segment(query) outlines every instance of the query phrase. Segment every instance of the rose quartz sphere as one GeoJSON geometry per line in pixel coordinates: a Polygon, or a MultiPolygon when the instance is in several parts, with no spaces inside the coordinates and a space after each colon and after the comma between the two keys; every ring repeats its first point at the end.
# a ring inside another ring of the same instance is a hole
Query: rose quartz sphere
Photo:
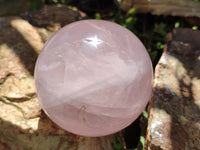
{"type": "Polygon", "coordinates": [[[107,21],[99,20],[84,20],[69,24],[61,29],[52,36],[45,45],[37,60],[35,70],[35,79],[38,98],[43,109],[50,119],[63,129],[76,134],[86,136],[102,136],[114,133],[128,126],[139,116],[147,104],[151,96],[152,88],[152,82],[153,74],[151,60],[145,48],[139,39],[131,32],[118,24],[107,21]]]}

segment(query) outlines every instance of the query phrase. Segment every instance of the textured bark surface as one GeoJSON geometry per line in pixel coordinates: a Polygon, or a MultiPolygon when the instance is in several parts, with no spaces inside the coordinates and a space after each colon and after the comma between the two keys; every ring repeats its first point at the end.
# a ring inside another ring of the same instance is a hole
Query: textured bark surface
{"type": "Polygon", "coordinates": [[[150,13],[158,15],[164,15],[183,16],[193,16],[200,17],[200,2],[196,2],[193,0],[153,0],[115,0],[116,3],[118,3],[122,10],[127,11],[131,8],[133,7],[137,9],[137,12],[144,13],[150,12],[150,13]]]}
{"type": "Polygon", "coordinates": [[[197,30],[195,31],[191,29],[175,29],[172,34],[169,34],[168,41],[167,45],[163,54],[159,62],[156,67],[155,72],[154,86],[153,97],[150,102],[149,109],[149,116],[147,134],[146,141],[147,139],[146,149],[151,150],[200,150],[200,31],[197,30]]]}
{"type": "MultiPolygon", "coordinates": [[[[88,138],[75,135],[65,131],[60,128],[49,119],[41,110],[35,91],[33,74],[34,70],[34,65],[38,55],[43,47],[44,42],[54,33],[42,27],[35,27],[28,22],[19,17],[2,17],[0,20],[0,150],[20,150],[24,149],[29,150],[78,150],[112,150],[112,144],[115,140],[116,137],[122,138],[121,134],[116,134],[104,137],[92,138],[88,138]]],[[[37,13],[37,17],[33,17],[36,22],[40,22],[42,17],[44,22],[49,22],[48,18],[41,13],[37,13]]],[[[63,25],[71,22],[77,20],[77,18],[71,18],[77,15],[73,15],[67,20],[57,20],[57,22],[63,25]]]]}

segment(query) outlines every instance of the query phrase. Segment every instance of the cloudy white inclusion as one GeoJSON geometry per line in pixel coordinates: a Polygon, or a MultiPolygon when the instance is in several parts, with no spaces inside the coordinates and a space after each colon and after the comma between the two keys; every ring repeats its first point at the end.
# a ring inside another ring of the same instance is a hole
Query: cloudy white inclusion
{"type": "Polygon", "coordinates": [[[84,42],[93,46],[96,48],[97,48],[97,46],[103,42],[103,41],[96,36],[92,36],[94,37],[89,37],[84,40],[84,42]]]}

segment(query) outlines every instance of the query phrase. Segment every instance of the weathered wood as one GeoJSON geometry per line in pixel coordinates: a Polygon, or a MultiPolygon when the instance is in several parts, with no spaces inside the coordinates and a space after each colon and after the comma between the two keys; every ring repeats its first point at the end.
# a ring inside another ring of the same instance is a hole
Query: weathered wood
{"type": "Polygon", "coordinates": [[[55,32],[56,31],[65,25],[75,21],[78,20],[82,19],[86,17],[86,14],[74,7],[70,7],[65,5],[61,5],[55,6],[57,5],[51,5],[53,6],[48,6],[36,11],[28,12],[21,14],[22,18],[27,20],[33,25],[39,27],[44,27],[51,31],[55,32]]]}
{"type": "MultiPolygon", "coordinates": [[[[147,13],[149,12],[156,15],[167,15],[180,16],[189,17],[187,16],[194,17],[192,16],[200,17],[200,2],[196,2],[193,0],[122,0],[119,5],[124,11],[128,11],[129,9],[133,7],[137,9],[137,12],[143,13],[147,13]]],[[[114,0],[118,3],[119,3],[119,0],[114,0]]]]}
{"type": "MultiPolygon", "coordinates": [[[[37,28],[33,26],[28,22],[19,17],[5,17],[0,19],[0,150],[23,150],[21,149],[32,150],[112,150],[113,148],[112,144],[117,137],[123,141],[122,135],[119,133],[103,137],[98,137],[94,138],[84,137],[72,134],[60,128],[49,119],[41,110],[35,91],[33,74],[35,61],[46,40],[54,33],[49,31],[45,28],[37,28]]],[[[77,18],[70,18],[73,22],[77,18]]],[[[68,23],[71,21],[61,20],[59,21],[65,21],[68,23]]],[[[40,16],[46,19],[49,17],[40,16]]],[[[64,22],[56,22],[62,24],[64,22]]],[[[37,23],[37,16],[35,20],[37,23]]],[[[42,14],[36,14],[39,16],[42,14]]]]}
{"type": "Polygon", "coordinates": [[[161,58],[156,67],[155,72],[154,86],[153,97],[150,102],[149,109],[149,116],[147,133],[146,140],[146,149],[151,150],[199,150],[200,148],[200,31],[197,30],[195,31],[191,29],[175,29],[172,34],[169,34],[168,41],[167,45],[163,53],[161,58]]]}

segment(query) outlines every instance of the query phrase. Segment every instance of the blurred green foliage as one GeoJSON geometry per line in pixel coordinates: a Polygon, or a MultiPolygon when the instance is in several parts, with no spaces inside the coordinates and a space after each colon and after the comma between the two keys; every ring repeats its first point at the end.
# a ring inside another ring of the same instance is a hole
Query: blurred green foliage
{"type": "Polygon", "coordinates": [[[123,15],[120,13],[116,13],[116,14],[113,18],[109,19],[113,22],[115,22],[125,27],[133,32],[135,31],[134,27],[137,20],[136,16],[135,18],[136,10],[137,9],[133,8],[131,9],[124,15],[123,15]]]}
{"type": "Polygon", "coordinates": [[[113,149],[116,150],[124,150],[124,148],[123,144],[121,140],[118,136],[116,136],[114,142],[112,144],[113,149]]]}

